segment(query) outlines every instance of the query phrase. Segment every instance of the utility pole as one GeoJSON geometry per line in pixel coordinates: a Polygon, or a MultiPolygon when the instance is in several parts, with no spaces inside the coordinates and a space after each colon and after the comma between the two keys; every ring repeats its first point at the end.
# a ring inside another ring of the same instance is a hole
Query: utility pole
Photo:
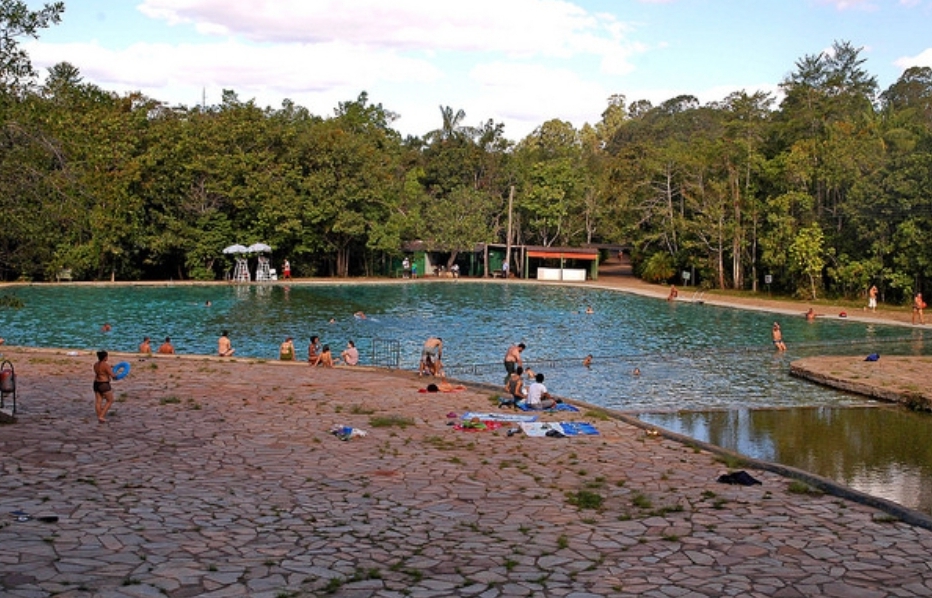
{"type": "Polygon", "coordinates": [[[506,250],[505,263],[509,265],[507,271],[510,271],[511,246],[512,240],[512,213],[513,205],[514,187],[513,184],[510,188],[508,206],[508,220],[507,227],[506,250]]]}

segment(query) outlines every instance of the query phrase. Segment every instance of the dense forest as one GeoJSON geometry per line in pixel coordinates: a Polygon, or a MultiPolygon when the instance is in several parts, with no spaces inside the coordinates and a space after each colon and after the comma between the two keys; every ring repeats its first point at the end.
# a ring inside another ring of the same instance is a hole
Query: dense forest
{"type": "Polygon", "coordinates": [[[230,266],[221,249],[232,243],[268,242],[299,276],[377,275],[401,255],[405,241],[421,240],[429,250],[447,252],[452,259],[482,243],[504,243],[511,195],[513,243],[537,245],[619,244],[629,248],[639,276],[654,282],[676,280],[683,269],[695,274],[694,281],[714,288],[759,289],[767,276],[773,291],[802,296],[858,296],[875,283],[889,302],[905,302],[932,277],[932,68],[911,68],[883,92],[866,68],[859,47],[836,41],[830,51],[801,57],[781,84],[781,97],[736,90],[723,101],[704,105],[688,94],[658,104],[617,95],[610,98],[599,122],[577,129],[568,122],[550,119],[517,143],[506,138],[504,126],[491,120],[467,127],[463,111],[441,105],[436,130],[404,138],[391,127],[396,115],[363,92],[322,117],[286,100],[279,109],[262,108],[228,90],[218,106],[171,106],[138,93],[119,95],[84,81],[78,69],[64,61],[51,68],[41,82],[19,42],[58,22],[64,7],[59,1],[30,12],[21,1],[3,0],[0,13],[0,280],[51,280],[64,267],[80,280],[218,279],[230,266]]]}

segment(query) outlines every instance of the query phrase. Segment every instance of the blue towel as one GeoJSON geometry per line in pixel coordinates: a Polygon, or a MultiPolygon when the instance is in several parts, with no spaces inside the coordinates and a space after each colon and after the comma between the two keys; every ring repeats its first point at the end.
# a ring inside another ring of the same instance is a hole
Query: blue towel
{"type": "Polygon", "coordinates": [[[560,422],[561,429],[565,435],[598,435],[599,433],[593,424],[582,422],[560,422]]]}
{"type": "Polygon", "coordinates": [[[578,408],[570,404],[564,403],[557,403],[554,407],[550,409],[544,410],[533,409],[527,406],[525,402],[522,401],[517,404],[518,408],[523,411],[547,411],[552,412],[559,411],[578,412],[579,410],[578,408]]]}

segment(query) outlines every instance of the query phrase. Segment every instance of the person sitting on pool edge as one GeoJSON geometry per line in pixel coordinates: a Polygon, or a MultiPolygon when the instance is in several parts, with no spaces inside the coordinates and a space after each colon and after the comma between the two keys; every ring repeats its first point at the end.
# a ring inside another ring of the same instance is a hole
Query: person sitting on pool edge
{"type": "Polygon", "coordinates": [[[344,364],[350,366],[354,366],[358,364],[359,360],[359,354],[357,349],[356,349],[354,341],[348,340],[347,347],[341,354],[341,358],[344,364]]]}
{"type": "Polygon", "coordinates": [[[286,361],[293,361],[295,358],[295,348],[293,342],[293,338],[289,335],[285,340],[280,346],[280,350],[279,359],[286,361]]]}
{"type": "Polygon", "coordinates": [[[158,350],[158,354],[175,354],[175,349],[172,344],[170,337],[166,337],[164,342],[160,346],[158,350]]]}
{"type": "Polygon", "coordinates": [[[528,388],[527,397],[524,402],[525,406],[530,409],[537,410],[544,410],[553,408],[559,402],[552,398],[546,387],[543,383],[544,381],[544,373],[537,373],[534,381],[528,388]]]}
{"type": "Polygon", "coordinates": [[[308,348],[308,361],[310,366],[316,366],[320,364],[320,360],[321,346],[318,335],[310,336],[310,340],[308,348]]]}
{"type": "Polygon", "coordinates": [[[331,350],[329,344],[325,344],[322,348],[319,357],[318,363],[322,366],[332,368],[334,367],[332,355],[331,350]]]}
{"type": "Polygon", "coordinates": [[[227,330],[223,330],[221,335],[218,341],[218,352],[220,356],[232,356],[235,352],[230,341],[227,330]]]}

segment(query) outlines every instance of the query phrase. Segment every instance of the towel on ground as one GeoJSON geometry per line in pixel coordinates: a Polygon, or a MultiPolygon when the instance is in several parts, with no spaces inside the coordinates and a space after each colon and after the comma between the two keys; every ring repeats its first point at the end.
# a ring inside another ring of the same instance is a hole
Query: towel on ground
{"type": "Polygon", "coordinates": [[[533,409],[527,406],[523,401],[517,404],[518,409],[525,411],[534,411],[551,412],[558,411],[577,412],[580,410],[573,405],[566,403],[557,403],[553,408],[544,410],[538,409],[533,409]]]}
{"type": "Polygon", "coordinates": [[[534,437],[543,437],[548,436],[548,432],[557,432],[564,436],[587,435],[600,435],[594,425],[584,422],[523,422],[518,424],[527,436],[534,437]]]}
{"type": "Polygon", "coordinates": [[[475,432],[498,429],[504,426],[506,422],[496,421],[484,421],[473,419],[469,420],[464,420],[455,424],[453,427],[457,430],[471,432],[475,432]]]}
{"type": "Polygon", "coordinates": [[[482,421],[520,422],[533,422],[537,420],[537,415],[529,415],[502,413],[491,413],[467,412],[462,415],[461,419],[466,420],[477,418],[482,421]]]}

